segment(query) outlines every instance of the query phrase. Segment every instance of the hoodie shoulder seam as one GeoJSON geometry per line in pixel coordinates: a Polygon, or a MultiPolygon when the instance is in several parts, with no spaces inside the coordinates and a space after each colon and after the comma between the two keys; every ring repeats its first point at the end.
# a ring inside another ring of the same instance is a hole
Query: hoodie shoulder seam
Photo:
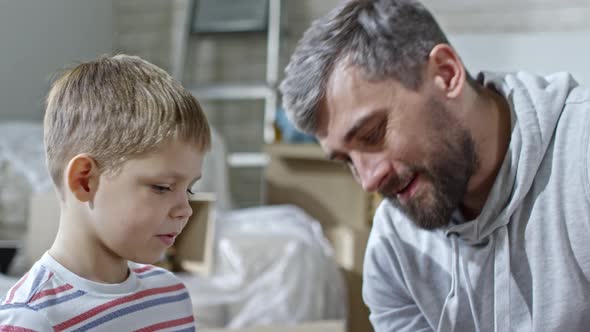
{"type": "Polygon", "coordinates": [[[590,98],[586,99],[576,100],[566,100],[565,103],[567,105],[577,105],[581,104],[590,103],[590,98]]]}
{"type": "MultiPolygon", "coordinates": [[[[582,175],[584,192],[586,197],[587,202],[590,204],[590,171],[589,167],[590,163],[590,130],[586,129],[584,133],[583,142],[585,147],[585,153],[582,158],[582,175]]],[[[585,122],[590,124],[590,113],[587,112],[585,122]]]]}

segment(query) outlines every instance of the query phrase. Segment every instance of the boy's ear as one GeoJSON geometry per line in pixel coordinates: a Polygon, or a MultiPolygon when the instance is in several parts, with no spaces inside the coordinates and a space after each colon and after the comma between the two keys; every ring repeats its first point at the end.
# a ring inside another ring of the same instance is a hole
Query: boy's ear
{"type": "Polygon", "coordinates": [[[434,47],[429,54],[428,65],[428,74],[433,81],[436,88],[443,93],[444,97],[451,99],[455,98],[461,93],[466,80],[466,74],[465,69],[458,55],[452,47],[447,44],[439,44],[434,47]]]}
{"type": "Polygon", "coordinates": [[[66,185],[68,190],[81,202],[88,202],[93,198],[98,186],[99,170],[96,162],[93,158],[86,154],[79,154],[71,159],[66,170],[66,185]]]}

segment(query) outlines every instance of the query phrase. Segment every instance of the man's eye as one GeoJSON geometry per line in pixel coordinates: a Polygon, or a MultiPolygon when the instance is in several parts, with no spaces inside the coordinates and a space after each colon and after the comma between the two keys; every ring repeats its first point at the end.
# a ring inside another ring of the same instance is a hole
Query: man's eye
{"type": "Polygon", "coordinates": [[[194,195],[195,194],[191,189],[187,189],[187,193],[190,195],[194,195]]]}
{"type": "Polygon", "coordinates": [[[171,191],[171,188],[166,186],[156,185],[152,185],[152,189],[158,193],[164,193],[168,191],[171,191]]]}
{"type": "Polygon", "coordinates": [[[353,163],[351,158],[348,156],[346,156],[339,161],[341,162],[349,168],[353,174],[357,174],[356,169],[353,163]]]}
{"type": "Polygon", "coordinates": [[[349,167],[353,165],[353,163],[350,157],[348,156],[347,156],[343,158],[342,161],[345,165],[349,166],[349,167]]]}
{"type": "Polygon", "coordinates": [[[380,144],[384,136],[386,125],[385,121],[384,122],[380,124],[366,135],[361,138],[364,144],[371,145],[375,145],[380,144]]]}
{"type": "Polygon", "coordinates": [[[379,143],[380,139],[380,135],[377,134],[379,133],[372,133],[369,135],[364,137],[363,140],[366,144],[375,144],[379,143]]]}

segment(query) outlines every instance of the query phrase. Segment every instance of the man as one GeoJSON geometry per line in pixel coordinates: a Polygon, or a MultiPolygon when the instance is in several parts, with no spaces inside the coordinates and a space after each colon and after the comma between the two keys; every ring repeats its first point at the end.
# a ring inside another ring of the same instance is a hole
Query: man
{"type": "Polygon", "coordinates": [[[475,80],[468,74],[459,57],[430,13],[418,2],[405,0],[353,0],[345,3],[311,25],[293,54],[281,87],[284,104],[290,117],[299,128],[316,136],[329,158],[347,163],[365,191],[378,191],[386,198],[376,213],[365,257],[363,297],[371,311],[370,320],[377,331],[586,331],[590,326],[590,211],[589,150],[590,92],[582,88],[567,73],[541,77],[521,72],[506,74],[480,73],[475,80]]]}

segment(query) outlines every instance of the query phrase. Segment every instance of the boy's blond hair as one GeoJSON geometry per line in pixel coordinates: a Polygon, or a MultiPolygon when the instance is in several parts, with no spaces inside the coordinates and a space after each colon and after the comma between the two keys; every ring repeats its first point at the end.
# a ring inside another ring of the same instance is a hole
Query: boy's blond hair
{"type": "Polygon", "coordinates": [[[104,56],[65,71],[54,81],[47,98],[47,106],[44,121],[44,137],[48,169],[56,186],[61,192],[64,170],[73,156],[85,152],[95,159],[101,172],[109,174],[116,174],[123,162],[155,150],[170,138],[176,138],[191,144],[205,152],[210,148],[211,140],[208,122],[197,100],[166,72],[154,65],[138,57],[125,55],[117,55],[112,57],[104,56]]]}

